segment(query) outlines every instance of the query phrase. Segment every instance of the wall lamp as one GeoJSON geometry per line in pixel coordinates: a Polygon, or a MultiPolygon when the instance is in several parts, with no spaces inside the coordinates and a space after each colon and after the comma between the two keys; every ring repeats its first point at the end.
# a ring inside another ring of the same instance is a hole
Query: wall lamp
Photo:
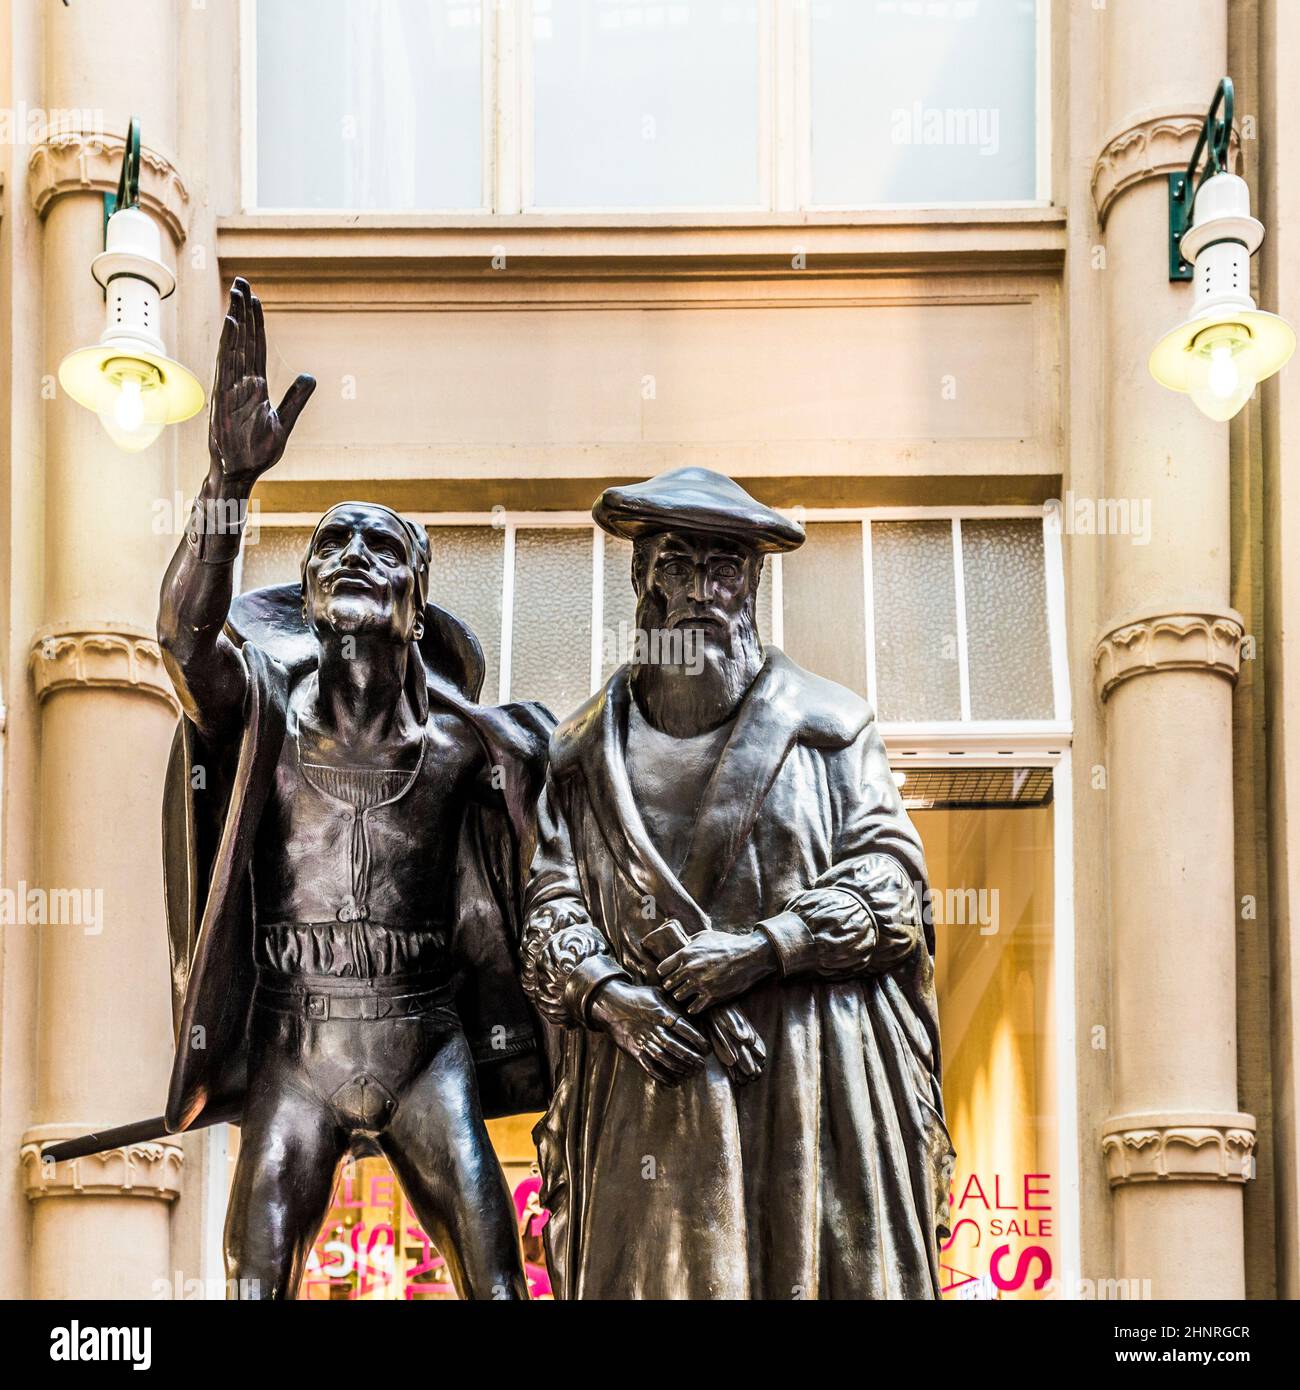
{"type": "Polygon", "coordinates": [[[1249,261],[1265,235],[1262,223],[1251,215],[1249,187],[1243,179],[1227,171],[1233,116],[1233,83],[1227,76],[1220,81],[1186,171],[1169,175],[1170,280],[1193,280],[1194,296],[1191,316],[1161,338],[1149,357],[1149,370],[1161,385],[1189,394],[1200,410],[1212,420],[1225,421],[1237,414],[1251,396],[1257,383],[1274,374],[1288,361],[1296,347],[1296,333],[1283,317],[1258,309],[1250,294],[1249,261]],[[1197,167],[1204,152],[1206,161],[1197,181],[1197,167]]]}
{"type": "Polygon", "coordinates": [[[106,325],[98,344],[73,351],[61,361],[58,372],[59,383],[73,400],[97,414],[111,438],[123,451],[138,452],[155,442],[165,425],[186,420],[204,408],[204,392],[199,382],[184,366],[168,357],[161,334],[161,301],[173,293],[177,281],[161,260],[161,236],[156,222],[139,207],[140,130],[134,117],[130,122],[116,198],[105,195],[105,250],[92,261],[91,274],[105,292],[106,325]]]}

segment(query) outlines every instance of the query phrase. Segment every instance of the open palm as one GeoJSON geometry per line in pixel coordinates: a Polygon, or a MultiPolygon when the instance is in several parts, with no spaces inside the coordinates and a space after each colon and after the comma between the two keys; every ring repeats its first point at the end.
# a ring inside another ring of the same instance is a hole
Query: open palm
{"type": "Polygon", "coordinates": [[[266,378],[266,338],[262,306],[246,280],[236,277],[231,289],[229,310],[223,324],[210,412],[209,449],[228,479],[250,485],[277,462],[283,454],[297,418],[316,386],[314,377],[300,374],[287,390],[277,410],[270,404],[266,378]]]}

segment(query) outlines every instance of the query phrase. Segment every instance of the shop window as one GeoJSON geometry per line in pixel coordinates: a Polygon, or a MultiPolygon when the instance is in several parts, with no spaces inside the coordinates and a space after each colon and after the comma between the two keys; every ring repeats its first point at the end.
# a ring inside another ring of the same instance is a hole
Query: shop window
{"type": "Polygon", "coordinates": [[[1058,1144],[1054,994],[1052,805],[910,811],[926,849],[936,941],[936,983],[940,1009],[945,1109],[958,1160],[953,1186],[953,1229],[941,1253],[942,1285],[948,1298],[1045,1298],[1059,1291],[1063,1185],[1058,1144]]]}

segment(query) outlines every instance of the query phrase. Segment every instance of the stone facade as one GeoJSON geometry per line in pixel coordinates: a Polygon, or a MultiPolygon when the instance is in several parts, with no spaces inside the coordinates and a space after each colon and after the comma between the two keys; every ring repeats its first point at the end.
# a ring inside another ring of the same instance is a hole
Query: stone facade
{"type": "Polygon", "coordinates": [[[1167,281],[1166,174],[1185,163],[1219,76],[1237,79],[1238,161],[1269,232],[1254,268],[1261,305],[1300,318],[1300,177],[1287,155],[1300,137],[1300,9],[1284,0],[1133,0],[1051,5],[1050,203],[1043,206],[802,215],[792,203],[766,216],[384,217],[245,213],[241,198],[240,7],[136,0],[130,25],[109,7],[0,4],[0,108],[79,109],[103,123],[0,150],[0,882],[102,887],[108,926],[99,938],[6,925],[0,1002],[0,1215],[30,1259],[0,1262],[1,1295],[137,1296],[198,1271],[214,1250],[206,1139],[131,1146],[52,1174],[38,1161],[41,1140],[158,1112],[171,1049],[158,825],[161,782],[176,709],[152,635],[158,583],[177,532],[155,526],[158,500],[191,493],[205,466],[202,415],[136,457],[118,454],[94,418],[48,388],[65,351],[99,337],[103,304],[89,277],[129,115],[143,124],[142,205],[158,219],[179,282],[163,327],[176,356],[206,377],[231,275],[254,281],[285,371],[313,370],[322,385],[283,465],[258,491],[263,510],[305,516],[357,492],[416,511],[585,508],[604,483],[695,463],[726,469],[774,506],[1041,504],[1054,496],[1150,499],[1151,543],[1067,535],[1064,547],[1072,703],[1073,1022],[1080,1278],[1147,1280],[1155,1297],[1300,1297],[1300,949],[1300,850],[1288,813],[1300,800],[1300,486],[1284,463],[1300,450],[1300,366],[1268,382],[1231,428],[1212,424],[1146,373],[1150,344],[1185,313],[1190,290],[1167,281]],[[901,343],[944,346],[962,389],[945,400],[922,367],[890,372],[901,343]],[[772,382],[794,378],[796,407],[771,417],[772,382]]]}

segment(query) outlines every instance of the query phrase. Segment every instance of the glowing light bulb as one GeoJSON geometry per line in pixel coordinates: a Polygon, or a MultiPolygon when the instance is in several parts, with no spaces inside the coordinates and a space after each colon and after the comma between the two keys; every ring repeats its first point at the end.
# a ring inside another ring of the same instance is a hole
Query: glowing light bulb
{"type": "Polygon", "coordinates": [[[140,380],[136,378],[126,378],[121,382],[118,395],[114,407],[114,417],[117,425],[124,433],[133,434],[138,431],[144,420],[144,408],[140,380]]]}
{"type": "Polygon", "coordinates": [[[151,370],[149,363],[137,363],[141,371],[125,369],[127,360],[118,358],[113,364],[115,370],[108,374],[110,393],[97,413],[105,429],[116,444],[126,452],[141,452],[158,438],[165,423],[158,410],[156,374],[144,375],[151,370]]]}
{"type": "Polygon", "coordinates": [[[1194,344],[1187,372],[1187,389],[1198,408],[1208,417],[1217,421],[1227,421],[1239,412],[1253,394],[1257,380],[1248,351],[1251,339],[1235,325],[1220,325],[1203,332],[1194,344]]]}
{"type": "Polygon", "coordinates": [[[1231,347],[1223,344],[1213,348],[1210,354],[1210,364],[1208,374],[1208,386],[1212,394],[1221,399],[1228,400],[1237,390],[1240,383],[1240,374],[1233,360],[1231,347]]]}

